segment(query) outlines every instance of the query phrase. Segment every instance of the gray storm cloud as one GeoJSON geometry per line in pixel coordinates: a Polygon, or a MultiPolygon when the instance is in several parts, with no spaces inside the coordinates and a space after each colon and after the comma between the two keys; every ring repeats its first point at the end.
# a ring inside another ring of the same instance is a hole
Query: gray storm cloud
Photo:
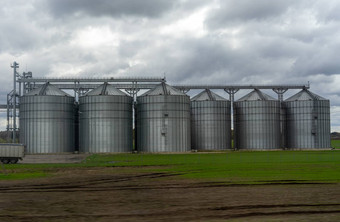
{"type": "Polygon", "coordinates": [[[279,17],[294,5],[292,0],[275,0],[277,1],[263,0],[252,1],[246,0],[240,0],[236,1],[230,0],[226,0],[224,1],[220,1],[219,7],[213,11],[209,17],[208,23],[211,28],[215,28],[222,27],[226,25],[231,24],[237,25],[241,22],[252,20],[262,21],[265,20],[275,20],[275,18],[279,17]]]}
{"type": "MultiPolygon", "coordinates": [[[[17,1],[3,0],[0,9],[0,65],[1,95],[6,95],[12,88],[12,71],[9,64],[15,60],[20,63],[20,72],[32,71],[35,76],[61,77],[122,76],[166,76],[171,83],[196,84],[259,84],[304,83],[311,82],[313,91],[327,98],[332,98],[331,105],[340,106],[339,89],[335,86],[340,84],[340,69],[338,52],[340,48],[340,18],[339,13],[340,1],[304,0],[300,1],[284,0],[244,0],[234,1],[230,0],[200,1],[180,0],[173,1],[161,0],[85,0],[81,1],[71,0],[37,0],[17,1]]],[[[335,114],[334,125],[339,126],[340,119],[335,114]]],[[[5,103],[5,96],[0,96],[1,103],[5,103]]]]}
{"type": "Polygon", "coordinates": [[[131,0],[102,0],[98,1],[88,0],[84,0],[80,1],[76,0],[50,0],[47,4],[48,8],[52,15],[56,17],[67,16],[67,15],[76,16],[88,15],[93,16],[110,16],[114,17],[127,16],[150,17],[157,17],[161,15],[165,12],[170,10],[174,5],[177,1],[159,0],[145,0],[141,1],[131,0]]]}

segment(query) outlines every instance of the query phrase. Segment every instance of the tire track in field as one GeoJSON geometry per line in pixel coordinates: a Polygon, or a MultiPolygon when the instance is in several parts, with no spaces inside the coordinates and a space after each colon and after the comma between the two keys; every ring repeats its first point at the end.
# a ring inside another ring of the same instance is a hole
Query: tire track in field
{"type": "Polygon", "coordinates": [[[310,185],[331,184],[333,183],[303,183],[299,182],[295,183],[284,181],[283,184],[281,180],[276,183],[254,184],[230,184],[222,182],[208,182],[181,184],[177,183],[156,185],[152,184],[125,185],[119,185],[119,183],[124,182],[133,181],[137,181],[141,179],[151,179],[164,178],[181,175],[182,174],[158,173],[149,173],[151,174],[146,174],[130,176],[126,176],[122,177],[116,176],[108,178],[95,178],[90,180],[78,181],[74,181],[66,183],[55,184],[41,184],[26,186],[21,185],[21,186],[6,187],[0,188],[0,193],[35,192],[79,192],[98,191],[129,190],[148,190],[177,189],[207,188],[230,187],[239,187],[271,185],[303,185],[307,184],[310,185]]]}
{"type": "MultiPolygon", "coordinates": [[[[206,218],[207,219],[226,219],[245,218],[263,216],[273,216],[296,215],[328,214],[340,214],[340,209],[316,209],[318,210],[310,209],[294,209],[284,210],[285,208],[304,207],[323,207],[340,206],[340,204],[317,204],[313,205],[309,204],[287,204],[283,205],[249,205],[233,206],[223,207],[223,209],[218,209],[220,212],[221,210],[226,213],[217,215],[211,212],[217,209],[206,208],[202,207],[201,208],[189,209],[192,214],[185,217],[186,219],[191,220],[206,218]],[[264,208],[271,210],[275,209],[275,212],[268,212],[259,211],[264,208]],[[238,212],[234,210],[248,210],[248,212],[238,212]]],[[[176,210],[176,211],[164,209],[163,211],[148,213],[131,213],[119,214],[109,213],[101,214],[97,213],[89,214],[67,214],[57,215],[35,214],[19,215],[15,216],[10,214],[1,214],[0,218],[4,219],[23,220],[34,220],[38,219],[42,220],[63,219],[91,219],[89,218],[97,219],[101,218],[122,219],[143,218],[156,219],[165,218],[170,219],[175,215],[185,215],[188,211],[188,209],[176,210]]]]}
{"type": "MultiPolygon", "coordinates": [[[[113,184],[116,183],[142,179],[153,179],[157,178],[170,177],[179,175],[180,174],[153,173],[149,173],[151,174],[146,174],[130,176],[119,177],[115,176],[114,178],[110,177],[111,178],[97,178],[90,180],[79,181],[74,181],[67,183],[64,182],[59,184],[40,184],[27,186],[23,185],[10,187],[0,187],[0,193],[7,192],[5,193],[14,192],[66,192],[68,191],[73,192],[78,190],[81,191],[96,191],[96,188],[100,190],[97,191],[106,190],[110,187],[95,187],[95,185],[113,184]]],[[[133,187],[126,187],[126,189],[133,189],[133,187]]],[[[124,189],[124,187],[118,186],[116,187],[120,188],[124,189]]]]}

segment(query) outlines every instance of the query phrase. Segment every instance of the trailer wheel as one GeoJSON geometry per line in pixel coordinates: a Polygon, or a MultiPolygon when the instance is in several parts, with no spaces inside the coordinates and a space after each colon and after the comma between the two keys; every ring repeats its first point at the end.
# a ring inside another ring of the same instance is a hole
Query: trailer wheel
{"type": "Polygon", "coordinates": [[[7,164],[11,161],[8,159],[2,159],[2,163],[7,164]]]}
{"type": "Polygon", "coordinates": [[[18,158],[14,158],[10,160],[11,165],[12,164],[16,164],[18,162],[18,158]]]}

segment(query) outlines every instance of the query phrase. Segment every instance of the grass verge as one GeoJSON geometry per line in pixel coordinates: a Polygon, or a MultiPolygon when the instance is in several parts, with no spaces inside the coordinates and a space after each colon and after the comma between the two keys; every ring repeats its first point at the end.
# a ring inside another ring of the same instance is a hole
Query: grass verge
{"type": "Polygon", "coordinates": [[[340,182],[340,150],[334,150],[330,151],[271,151],[237,152],[211,153],[166,154],[123,154],[107,155],[95,154],[88,157],[83,163],[75,164],[28,164],[6,165],[4,170],[0,171],[0,180],[43,177],[51,175],[60,168],[71,167],[123,167],[132,171],[141,172],[161,172],[177,174],[182,178],[199,179],[234,184],[283,183],[335,183],[340,182]]]}
{"type": "Polygon", "coordinates": [[[331,147],[335,148],[336,149],[340,149],[340,140],[331,140],[331,147]]]}

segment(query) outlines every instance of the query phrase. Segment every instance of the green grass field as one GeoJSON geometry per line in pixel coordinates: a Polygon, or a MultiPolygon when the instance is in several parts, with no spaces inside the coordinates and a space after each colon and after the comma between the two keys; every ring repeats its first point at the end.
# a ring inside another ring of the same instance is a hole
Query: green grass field
{"type": "Polygon", "coordinates": [[[340,182],[340,150],[333,150],[331,151],[269,151],[247,152],[202,153],[176,154],[127,154],[105,155],[91,155],[83,163],[75,164],[26,164],[4,165],[0,173],[0,179],[20,179],[53,176],[53,172],[60,168],[69,167],[120,167],[116,170],[122,170],[142,172],[164,172],[174,174],[178,174],[179,178],[195,179],[212,181],[235,184],[277,183],[288,183],[292,182],[296,183],[315,182],[321,183],[326,182],[340,182]]]}
{"type": "Polygon", "coordinates": [[[331,146],[336,149],[340,149],[340,140],[331,140],[331,146]]]}

